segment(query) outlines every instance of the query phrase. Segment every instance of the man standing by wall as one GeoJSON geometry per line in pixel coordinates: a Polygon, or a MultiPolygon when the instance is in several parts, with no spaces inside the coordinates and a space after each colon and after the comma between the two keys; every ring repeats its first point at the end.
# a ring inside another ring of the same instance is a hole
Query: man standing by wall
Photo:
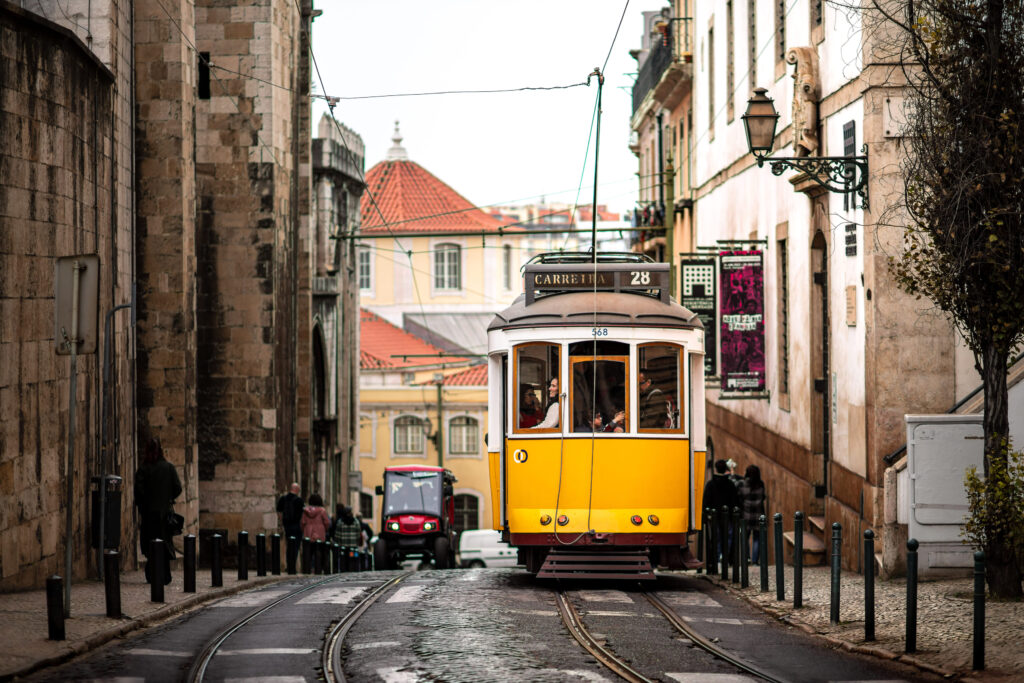
{"type": "Polygon", "coordinates": [[[286,541],[287,555],[287,566],[290,568],[295,566],[300,542],[302,537],[301,522],[304,506],[304,499],[299,495],[300,487],[298,483],[292,483],[289,492],[279,498],[277,504],[277,510],[282,516],[282,525],[286,541]]]}

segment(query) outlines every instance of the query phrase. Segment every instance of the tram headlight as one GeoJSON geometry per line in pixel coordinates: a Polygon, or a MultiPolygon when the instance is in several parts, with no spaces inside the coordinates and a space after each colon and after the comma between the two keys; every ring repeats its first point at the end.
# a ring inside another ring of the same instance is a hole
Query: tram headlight
{"type": "Polygon", "coordinates": [[[558,525],[563,526],[567,525],[569,521],[569,520],[568,516],[563,514],[558,517],[557,521],[558,525]]]}
{"type": "Polygon", "coordinates": [[[399,522],[395,521],[392,521],[388,523],[388,529],[392,531],[396,531],[396,532],[400,530],[400,526],[399,522]]]}
{"type": "Polygon", "coordinates": [[[643,518],[639,515],[634,515],[631,517],[631,521],[634,525],[639,526],[643,523],[643,518]]]}
{"type": "Polygon", "coordinates": [[[423,526],[424,531],[431,531],[435,529],[436,527],[436,523],[434,522],[425,522],[423,526]]]}
{"type": "Polygon", "coordinates": [[[545,514],[540,517],[540,524],[545,526],[551,523],[552,519],[550,515],[545,514]]]}
{"type": "Polygon", "coordinates": [[[652,525],[656,526],[658,525],[660,520],[657,516],[652,514],[648,516],[648,520],[652,525]]]}

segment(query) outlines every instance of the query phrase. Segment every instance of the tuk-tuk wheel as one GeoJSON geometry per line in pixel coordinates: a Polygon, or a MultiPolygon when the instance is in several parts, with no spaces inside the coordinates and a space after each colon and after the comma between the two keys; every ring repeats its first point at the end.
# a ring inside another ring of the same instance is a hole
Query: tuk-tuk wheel
{"type": "Polygon", "coordinates": [[[449,540],[443,536],[435,538],[434,545],[434,553],[435,567],[438,569],[445,569],[450,568],[453,564],[451,560],[451,552],[449,540]]]}

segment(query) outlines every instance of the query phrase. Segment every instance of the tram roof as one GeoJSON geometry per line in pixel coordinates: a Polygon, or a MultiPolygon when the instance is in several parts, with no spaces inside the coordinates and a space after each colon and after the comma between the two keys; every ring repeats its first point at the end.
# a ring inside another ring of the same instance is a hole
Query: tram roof
{"type": "Polygon", "coordinates": [[[671,299],[669,264],[653,262],[641,255],[630,253],[603,253],[593,254],[553,253],[538,255],[524,267],[525,292],[507,309],[496,316],[488,326],[488,330],[536,326],[601,325],[703,329],[697,315],[671,299]]]}
{"type": "Polygon", "coordinates": [[[577,291],[543,297],[527,305],[525,295],[521,295],[510,307],[496,315],[487,331],[522,327],[589,326],[661,327],[666,328],[704,329],[696,314],[672,300],[666,303],[657,298],[629,292],[583,292],[577,291]]]}

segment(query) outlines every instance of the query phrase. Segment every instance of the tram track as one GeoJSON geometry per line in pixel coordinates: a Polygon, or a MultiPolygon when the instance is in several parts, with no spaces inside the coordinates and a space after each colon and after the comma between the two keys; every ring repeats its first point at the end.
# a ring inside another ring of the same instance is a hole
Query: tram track
{"type": "MultiPolygon", "coordinates": [[[[205,647],[193,661],[184,679],[190,683],[199,683],[203,681],[210,664],[218,652],[233,635],[256,619],[278,606],[292,601],[295,597],[322,587],[326,584],[342,580],[347,575],[332,575],[291,591],[251,611],[222,629],[208,641],[205,647]]],[[[406,572],[387,581],[374,589],[349,611],[332,629],[325,641],[322,659],[325,675],[331,669],[333,677],[327,680],[344,681],[344,676],[340,672],[340,655],[336,654],[328,661],[329,652],[340,651],[340,643],[351,626],[366,609],[390,587],[409,576],[413,572],[406,572]]]]}
{"type": "MultiPolygon", "coordinates": [[[[634,683],[648,683],[654,679],[645,676],[598,640],[589,630],[573,605],[566,591],[558,590],[556,594],[556,602],[560,616],[566,628],[582,647],[590,653],[601,664],[624,680],[634,683]]],[[[696,646],[718,659],[744,672],[770,683],[790,683],[785,679],[780,678],[714,644],[713,642],[696,631],[659,596],[652,591],[641,591],[644,597],[677,631],[685,636],[696,646]]]]}
{"type": "Polygon", "coordinates": [[[346,635],[352,626],[365,611],[379,598],[392,587],[414,573],[406,572],[391,579],[374,589],[366,596],[340,620],[333,626],[325,641],[321,660],[323,673],[326,680],[341,683],[346,682],[341,658],[342,644],[346,635]]]}

